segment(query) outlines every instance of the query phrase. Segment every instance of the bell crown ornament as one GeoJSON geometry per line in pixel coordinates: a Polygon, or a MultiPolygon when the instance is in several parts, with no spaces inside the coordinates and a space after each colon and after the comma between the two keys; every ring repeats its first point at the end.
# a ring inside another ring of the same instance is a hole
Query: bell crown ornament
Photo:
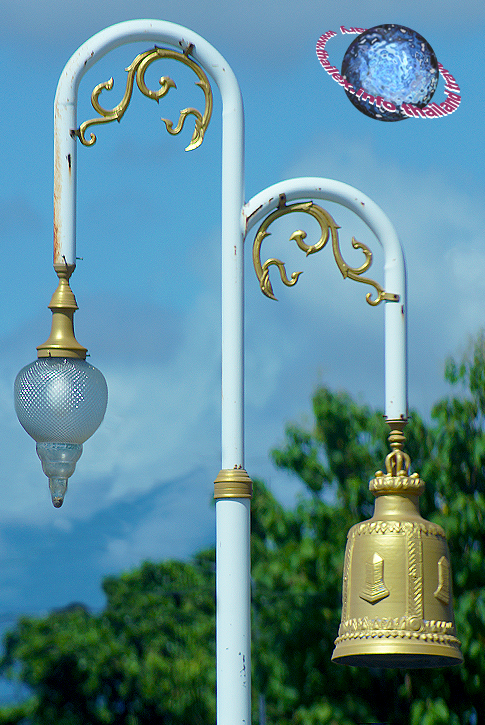
{"type": "Polygon", "coordinates": [[[388,421],[391,428],[389,442],[392,450],[386,458],[386,474],[378,470],[368,486],[376,498],[373,518],[353,526],[348,533],[344,564],[341,622],[332,658],[336,663],[376,668],[418,668],[441,667],[459,664],[463,661],[456,633],[452,603],[450,558],[444,531],[441,527],[422,518],[419,511],[419,498],[426,486],[417,473],[409,474],[410,458],[403,450],[405,421],[388,421]]]}

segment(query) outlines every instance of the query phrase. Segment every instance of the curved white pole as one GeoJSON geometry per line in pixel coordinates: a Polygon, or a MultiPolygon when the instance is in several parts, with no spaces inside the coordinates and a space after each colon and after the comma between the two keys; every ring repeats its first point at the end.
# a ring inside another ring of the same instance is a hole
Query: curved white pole
{"type": "MultiPolygon", "coordinates": [[[[222,469],[244,468],[243,349],[243,241],[240,218],[244,197],[243,159],[244,139],[244,123],[241,93],[233,72],[223,57],[203,38],[187,28],[162,20],[132,20],[109,27],[90,38],[74,53],[61,74],[55,100],[54,139],[54,264],[76,265],[76,161],[77,139],[73,131],[77,128],[76,109],[79,83],[86,72],[108,52],[124,44],[141,41],[148,43],[166,43],[183,50],[193,45],[190,54],[215,81],[221,91],[223,110],[222,166],[222,469]]],[[[216,506],[217,616],[217,665],[218,725],[250,724],[250,610],[249,503],[245,498],[218,499],[216,506]]]]}
{"type": "Polygon", "coordinates": [[[359,216],[375,234],[384,251],[384,291],[399,295],[399,302],[384,300],[385,308],[385,413],[387,420],[406,420],[408,413],[407,390],[407,343],[406,320],[406,271],[403,250],[394,228],[389,219],[375,202],[354,187],[334,180],[316,177],[305,177],[282,181],[267,188],[255,196],[244,205],[242,221],[244,234],[273,210],[278,207],[280,194],[284,194],[288,202],[299,200],[321,199],[341,204],[359,216]]]}

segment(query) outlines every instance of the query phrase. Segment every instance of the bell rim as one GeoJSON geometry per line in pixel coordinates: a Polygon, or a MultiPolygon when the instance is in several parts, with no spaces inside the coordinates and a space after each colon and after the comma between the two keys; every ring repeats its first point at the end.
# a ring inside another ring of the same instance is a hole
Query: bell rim
{"type": "Polygon", "coordinates": [[[449,644],[417,642],[370,642],[362,639],[360,646],[365,652],[357,651],[356,643],[339,643],[335,648],[331,658],[334,663],[361,667],[393,669],[406,669],[437,668],[460,665],[463,661],[463,657],[459,649],[449,644]]]}

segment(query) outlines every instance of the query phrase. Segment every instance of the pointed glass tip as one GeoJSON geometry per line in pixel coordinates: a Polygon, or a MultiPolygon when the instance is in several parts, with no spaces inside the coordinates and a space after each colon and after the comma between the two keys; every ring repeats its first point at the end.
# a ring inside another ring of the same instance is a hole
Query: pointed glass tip
{"type": "Polygon", "coordinates": [[[51,494],[52,502],[55,508],[59,508],[62,506],[67,488],[67,478],[49,478],[49,486],[51,494]]]}
{"type": "Polygon", "coordinates": [[[36,446],[37,453],[42,463],[42,468],[44,472],[49,479],[49,486],[54,507],[58,508],[62,506],[68,483],[68,479],[74,472],[76,463],[81,455],[83,446],[80,444],[71,444],[52,442],[38,442],[36,446]]]}

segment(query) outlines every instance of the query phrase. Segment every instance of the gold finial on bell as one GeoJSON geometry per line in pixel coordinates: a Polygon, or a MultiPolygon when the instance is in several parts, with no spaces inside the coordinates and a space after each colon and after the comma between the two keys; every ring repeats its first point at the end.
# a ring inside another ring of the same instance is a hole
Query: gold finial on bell
{"type": "Polygon", "coordinates": [[[342,618],[332,657],[333,662],[358,666],[382,668],[410,668],[443,667],[462,663],[460,643],[456,636],[452,602],[450,558],[444,532],[441,527],[422,518],[419,512],[419,496],[424,492],[424,483],[415,472],[409,476],[410,458],[402,449],[405,439],[402,431],[406,421],[388,421],[391,428],[389,439],[392,451],[386,458],[386,474],[379,470],[368,486],[376,497],[374,517],[352,527],[348,535],[344,566],[342,618]]]}

